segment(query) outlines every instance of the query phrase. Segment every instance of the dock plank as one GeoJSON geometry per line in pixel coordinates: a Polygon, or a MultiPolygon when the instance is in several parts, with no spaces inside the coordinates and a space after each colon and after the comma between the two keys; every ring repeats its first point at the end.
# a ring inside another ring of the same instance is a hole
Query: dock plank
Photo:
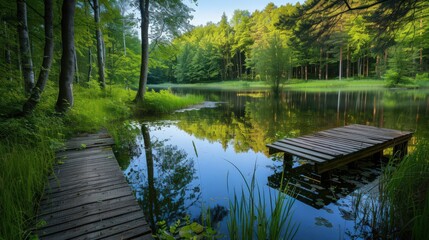
{"type": "Polygon", "coordinates": [[[153,239],[150,227],[144,217],[143,211],[135,199],[130,187],[127,183],[112,151],[111,146],[114,142],[106,132],[98,134],[91,134],[74,138],[68,141],[62,151],[57,153],[58,165],[54,166],[53,176],[49,177],[39,209],[38,220],[47,222],[44,226],[37,230],[38,238],[43,239],[98,239],[102,238],[119,239],[153,239]]]}

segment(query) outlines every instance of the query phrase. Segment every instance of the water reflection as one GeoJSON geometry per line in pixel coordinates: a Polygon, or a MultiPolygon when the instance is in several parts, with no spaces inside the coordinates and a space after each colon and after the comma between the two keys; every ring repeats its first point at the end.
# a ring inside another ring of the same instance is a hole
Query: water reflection
{"type": "Polygon", "coordinates": [[[367,190],[369,186],[377,184],[377,180],[382,171],[382,165],[386,165],[387,159],[381,162],[372,158],[368,158],[343,167],[338,168],[332,171],[331,176],[327,181],[322,181],[321,176],[315,173],[312,167],[309,163],[302,164],[303,160],[299,163],[293,164],[298,166],[289,168],[284,166],[284,171],[275,173],[268,177],[268,186],[276,189],[280,188],[282,182],[287,183],[294,189],[294,197],[300,201],[316,209],[320,209],[336,201],[365,186],[367,190]]]}
{"type": "Polygon", "coordinates": [[[128,180],[133,187],[142,203],[145,213],[153,227],[158,220],[165,220],[169,223],[179,217],[184,217],[191,206],[200,199],[200,190],[199,186],[191,183],[197,178],[193,159],[188,157],[188,153],[174,145],[166,145],[164,141],[159,141],[156,139],[151,139],[149,129],[146,124],[141,124],[141,130],[143,139],[144,151],[141,155],[137,156],[131,161],[129,166],[125,171],[128,180]]]}
{"type": "MultiPolygon", "coordinates": [[[[265,92],[224,92],[193,90],[187,89],[185,93],[194,93],[206,96],[207,100],[219,102],[216,108],[202,108],[198,110],[178,112],[168,115],[147,117],[139,120],[148,124],[140,126],[141,134],[137,138],[141,151],[133,157],[126,171],[130,182],[147,210],[146,216],[153,216],[152,223],[160,219],[174,220],[186,213],[191,214],[193,219],[200,219],[202,205],[211,208],[220,225],[219,231],[226,233],[225,210],[231,197],[226,187],[240,189],[244,182],[237,172],[226,160],[233,162],[246,177],[250,178],[253,172],[253,166],[257,166],[255,178],[263,193],[268,197],[271,187],[277,188],[284,168],[281,156],[269,156],[265,145],[285,137],[295,137],[349,124],[364,124],[381,127],[415,131],[411,144],[429,137],[429,93],[420,91],[397,91],[375,92],[370,91],[350,92],[343,91],[333,92],[285,92],[275,99],[265,92]],[[199,155],[195,154],[194,145],[199,155]]],[[[320,184],[309,176],[301,162],[297,160],[293,171],[286,170],[286,178],[299,188],[300,194],[294,206],[295,213],[294,220],[301,225],[296,239],[336,239],[348,229],[353,229],[353,222],[349,213],[351,202],[350,192],[368,185],[380,172],[380,163],[370,161],[351,168],[345,167],[336,171],[332,182],[327,185],[320,184]]]]}

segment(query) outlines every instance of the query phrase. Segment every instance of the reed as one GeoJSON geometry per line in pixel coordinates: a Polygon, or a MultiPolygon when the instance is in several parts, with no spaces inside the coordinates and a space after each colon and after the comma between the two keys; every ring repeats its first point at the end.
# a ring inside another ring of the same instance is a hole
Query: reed
{"type": "Polygon", "coordinates": [[[250,183],[244,176],[237,166],[230,162],[237,170],[242,177],[245,185],[238,192],[234,188],[233,197],[229,204],[230,209],[229,218],[227,224],[230,239],[293,239],[295,236],[299,227],[292,219],[293,213],[292,208],[295,200],[284,193],[293,194],[287,184],[280,186],[281,190],[274,194],[270,188],[268,198],[263,194],[255,179],[255,174],[256,166],[255,166],[250,183]]]}
{"type": "Polygon", "coordinates": [[[424,239],[427,235],[427,229],[429,229],[429,223],[427,219],[429,215],[429,142],[421,142],[416,147],[415,151],[408,155],[400,162],[392,158],[386,167],[380,181],[378,194],[374,196],[363,193],[358,193],[354,202],[354,209],[356,221],[356,228],[358,237],[385,239],[424,239]]]}

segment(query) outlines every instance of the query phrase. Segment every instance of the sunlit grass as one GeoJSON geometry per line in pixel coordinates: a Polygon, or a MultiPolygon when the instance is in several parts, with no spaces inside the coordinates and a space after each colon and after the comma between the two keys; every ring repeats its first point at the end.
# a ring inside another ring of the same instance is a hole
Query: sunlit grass
{"type": "Polygon", "coordinates": [[[144,102],[142,107],[141,105],[141,111],[148,113],[168,113],[178,109],[203,102],[204,100],[203,96],[189,95],[183,96],[179,96],[175,95],[169,90],[162,90],[159,92],[151,91],[146,92],[144,102]]]}

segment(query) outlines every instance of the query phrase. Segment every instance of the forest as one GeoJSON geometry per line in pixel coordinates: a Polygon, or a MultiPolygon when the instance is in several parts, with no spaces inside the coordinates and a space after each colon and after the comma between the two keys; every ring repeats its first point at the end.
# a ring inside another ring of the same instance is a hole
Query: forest
{"type": "MultiPolygon", "coordinates": [[[[120,146],[122,126],[116,123],[130,118],[167,113],[179,108],[204,101],[202,96],[177,97],[168,90],[157,92],[147,89],[161,83],[188,84],[242,81],[248,83],[266,83],[277,93],[293,80],[306,84],[309,80],[324,81],[329,80],[340,81],[369,79],[387,83],[387,87],[400,87],[429,81],[429,2],[425,0],[318,1],[314,0],[278,6],[269,2],[265,8],[253,12],[237,9],[230,19],[224,12],[217,22],[208,22],[204,25],[192,26],[190,20],[197,0],[69,0],[57,1],[17,0],[13,3],[0,0],[0,43],[2,53],[0,57],[0,204],[0,239],[28,239],[38,223],[34,217],[45,181],[55,162],[55,153],[68,137],[84,132],[93,132],[106,127],[120,146]]],[[[259,139],[254,143],[247,143],[264,152],[264,140],[259,139]]],[[[205,129],[217,128],[211,122],[205,129]]],[[[197,127],[185,125],[181,127],[192,129],[197,127]]],[[[238,122],[242,119],[231,118],[238,122]]]]}

